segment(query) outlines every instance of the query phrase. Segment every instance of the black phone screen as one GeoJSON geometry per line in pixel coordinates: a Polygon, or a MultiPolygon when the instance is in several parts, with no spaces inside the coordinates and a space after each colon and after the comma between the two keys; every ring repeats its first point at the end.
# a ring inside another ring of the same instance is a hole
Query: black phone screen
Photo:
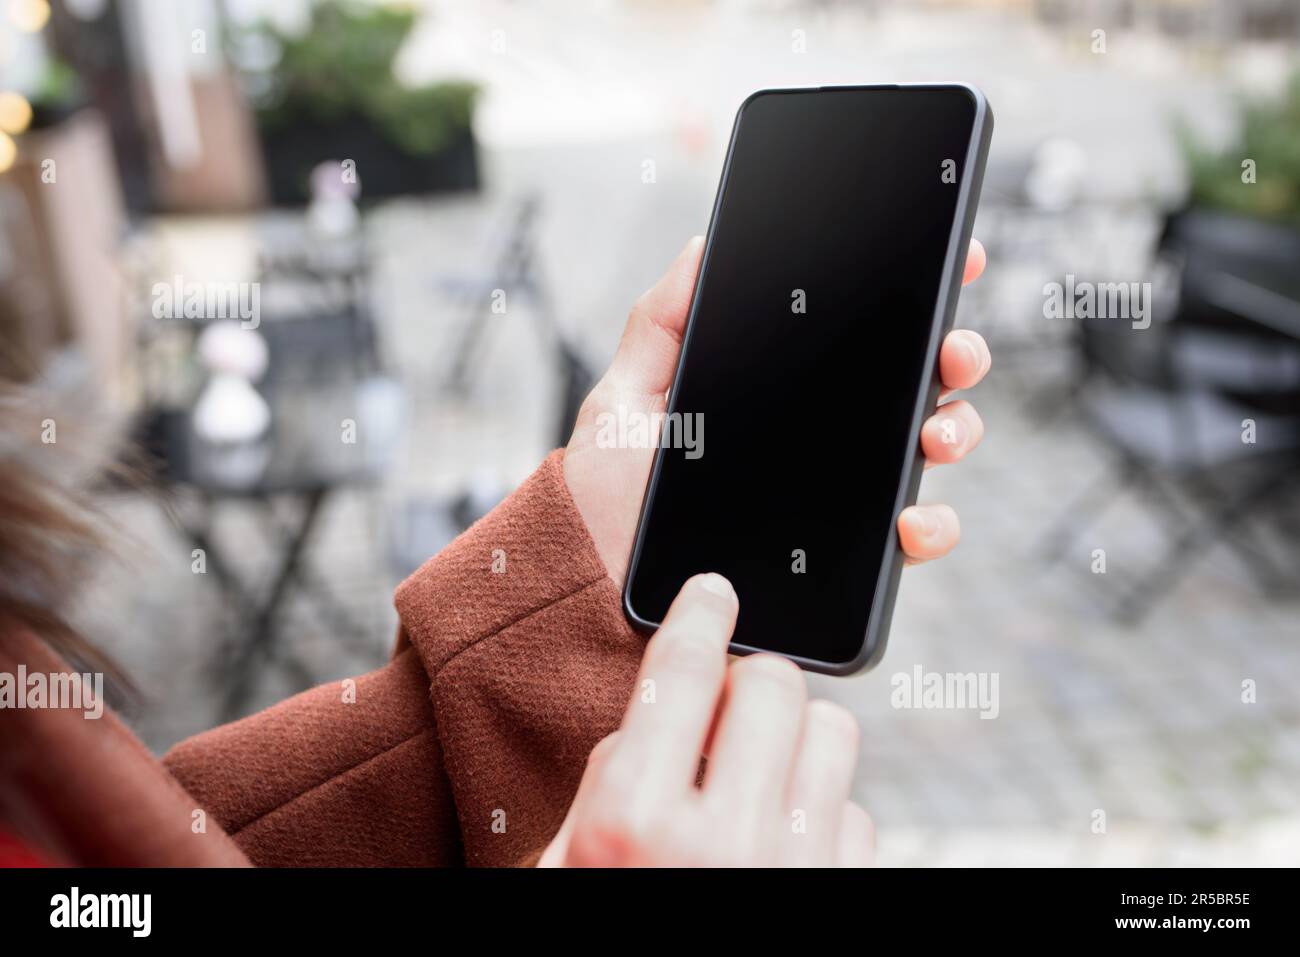
{"type": "Polygon", "coordinates": [[[956,87],[770,91],[747,100],[737,121],[671,406],[656,477],[642,522],[626,600],[634,614],[649,623],[660,623],[682,583],[693,574],[714,571],[731,580],[741,601],[734,643],[823,662],[846,663],[860,654],[882,565],[891,559],[896,503],[904,475],[918,395],[928,388],[923,375],[977,107],[971,93],[956,87]]]}

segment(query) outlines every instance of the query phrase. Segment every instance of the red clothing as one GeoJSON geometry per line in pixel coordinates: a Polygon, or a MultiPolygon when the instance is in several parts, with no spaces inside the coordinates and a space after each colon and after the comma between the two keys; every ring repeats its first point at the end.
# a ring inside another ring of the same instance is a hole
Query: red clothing
{"type": "Polygon", "coordinates": [[[17,868],[45,867],[49,864],[23,843],[16,837],[0,827],[0,868],[17,868]]]}

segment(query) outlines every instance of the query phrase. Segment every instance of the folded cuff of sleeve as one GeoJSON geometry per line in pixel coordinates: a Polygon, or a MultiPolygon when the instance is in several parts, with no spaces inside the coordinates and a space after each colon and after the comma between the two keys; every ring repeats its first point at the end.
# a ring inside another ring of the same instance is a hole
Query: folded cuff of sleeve
{"type": "Polygon", "coordinates": [[[417,650],[430,676],[436,676],[451,660],[484,639],[556,603],[605,582],[613,586],[563,477],[563,450],[555,450],[510,497],[400,584],[394,600],[407,637],[417,650]]]}
{"type": "Polygon", "coordinates": [[[535,858],[560,826],[594,743],[617,727],[632,689],[645,641],[623,617],[618,587],[608,575],[563,479],[562,451],[557,451],[509,498],[399,586],[395,599],[405,633],[428,671],[445,764],[461,826],[466,862],[479,865],[523,862],[535,858]]]}

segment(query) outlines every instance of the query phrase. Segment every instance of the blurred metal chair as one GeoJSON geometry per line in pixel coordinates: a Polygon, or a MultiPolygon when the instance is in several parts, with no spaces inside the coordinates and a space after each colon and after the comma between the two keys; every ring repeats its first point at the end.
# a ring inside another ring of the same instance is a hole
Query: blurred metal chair
{"type": "MultiPolygon", "coordinates": [[[[1289,561],[1269,552],[1270,535],[1255,524],[1260,518],[1283,507],[1300,459],[1300,321],[1300,307],[1284,293],[1260,284],[1259,252],[1188,241],[1187,223],[1174,219],[1162,240],[1162,253],[1182,260],[1178,306],[1143,330],[1112,319],[1079,321],[1076,338],[1084,373],[1075,394],[1084,425],[1119,457],[1115,474],[1088,488],[1043,540],[1044,557],[1060,558],[1086,527],[1125,493],[1140,494],[1174,532],[1170,544],[1118,602],[1115,611],[1123,620],[1138,621],[1179,579],[1194,559],[1221,541],[1242,558],[1266,593],[1295,588],[1289,561]]],[[[1292,268],[1300,272],[1300,249],[1279,245],[1270,251],[1275,260],[1294,256],[1292,268]]]]}
{"type": "Polygon", "coordinates": [[[495,290],[502,290],[512,297],[522,295],[535,309],[545,337],[549,338],[555,334],[555,325],[544,283],[537,268],[536,225],[540,210],[540,200],[534,193],[517,200],[491,239],[485,257],[486,266],[477,276],[460,278],[448,284],[462,313],[459,336],[455,347],[446,386],[453,394],[463,397],[469,392],[473,369],[485,345],[485,337],[490,324],[483,321],[483,313],[495,290]]]}
{"type": "Polygon", "coordinates": [[[484,254],[485,266],[479,274],[445,283],[463,314],[445,387],[454,395],[464,397],[470,390],[474,367],[483,351],[490,324],[483,321],[484,304],[498,288],[512,295],[522,295],[536,312],[543,340],[549,344],[561,383],[561,394],[554,436],[557,447],[565,445],[582,402],[596,381],[596,377],[573,342],[566,337],[553,312],[551,299],[539,266],[537,231],[541,208],[540,198],[529,193],[516,201],[501,221],[484,254]]]}
{"type": "MultiPolygon", "coordinates": [[[[565,447],[580,407],[597,378],[574,343],[565,335],[552,309],[552,302],[540,268],[538,232],[541,210],[540,198],[531,192],[513,201],[493,227],[478,268],[468,272],[438,276],[437,285],[448,298],[455,325],[449,367],[440,385],[445,397],[463,401],[469,397],[494,324],[484,318],[495,290],[505,291],[512,305],[522,300],[532,310],[543,349],[540,360],[553,363],[560,387],[554,423],[553,445],[565,447]]],[[[392,520],[390,562],[395,574],[405,577],[496,505],[509,489],[467,480],[457,493],[432,499],[417,496],[397,503],[392,520]]]]}

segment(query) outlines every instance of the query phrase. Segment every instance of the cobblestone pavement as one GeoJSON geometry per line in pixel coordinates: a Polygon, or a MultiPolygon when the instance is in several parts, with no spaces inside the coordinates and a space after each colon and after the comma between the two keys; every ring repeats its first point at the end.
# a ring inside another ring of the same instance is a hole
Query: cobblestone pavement
{"type": "MultiPolygon", "coordinates": [[[[962,516],[963,543],[948,559],[905,572],[886,658],[873,673],[844,681],[812,677],[813,692],[846,703],[862,720],[861,768],[855,792],[877,818],[883,864],[1275,864],[1300,862],[1300,600],[1263,597],[1233,556],[1220,547],[1192,557],[1179,586],[1152,606],[1139,625],[1123,625],[1110,614],[1111,599],[1162,553],[1168,529],[1140,501],[1122,495],[1061,561],[1047,564],[1034,551],[1040,537],[1085,486],[1108,478],[1111,457],[1063,409],[1044,423],[1043,405],[1065,401],[1052,382],[1062,354],[1049,346],[1013,361],[996,351],[991,381],[973,394],[988,427],[984,444],[963,466],[928,472],[920,497],[953,504],[962,516]],[[903,709],[891,705],[892,682],[916,670],[998,676],[998,717],[985,721],[976,710],[903,709]],[[1095,547],[1107,552],[1106,574],[1090,571],[1095,547]],[[1241,700],[1245,680],[1255,681],[1256,703],[1241,700]]],[[[383,336],[409,394],[405,446],[382,490],[335,500],[318,529],[314,555],[334,593],[374,634],[372,646],[342,650],[307,607],[290,602],[284,629],[321,682],[365,670],[382,660],[393,634],[391,540],[403,500],[449,495],[470,482],[488,488],[521,480],[552,444],[552,411],[558,384],[535,313],[524,307],[498,319],[470,396],[453,401],[438,388],[455,334],[440,280],[478,265],[494,219],[526,190],[541,193],[543,268],[564,333],[595,368],[608,359],[630,301],[652,282],[688,236],[705,230],[726,119],[709,124],[702,149],[679,131],[633,130],[584,143],[509,143],[485,150],[488,189],[484,198],[395,203],[371,216],[383,336]],[[644,157],[657,158],[658,184],[648,188],[638,180],[644,157]]],[[[149,744],[159,749],[214,722],[216,711],[202,673],[221,608],[213,584],[189,573],[188,550],[152,505],[124,495],[108,507],[131,536],[126,565],[107,567],[81,603],[151,696],[133,717],[149,744]]],[[[1029,144],[1044,127],[1044,100],[1033,95],[1045,52],[1032,44],[1009,44],[1005,33],[964,40],[948,30],[935,52],[872,61],[873,73],[931,74],[941,62],[1003,91],[998,133],[1004,144],[1029,144]],[[996,40],[1001,73],[975,47],[996,40]]],[[[1049,74],[1078,107],[1053,123],[1085,130],[1100,117],[1115,115],[1124,152],[1149,161],[1163,149],[1144,142],[1168,105],[1172,79],[1129,89],[1109,75],[1096,80],[1106,95],[1077,96],[1091,82],[1083,66],[1049,74]]],[[[221,529],[253,579],[267,566],[253,516],[231,508],[221,529]]],[[[986,283],[1004,275],[999,304],[1033,305],[1043,279],[995,257],[986,283]]],[[[735,80],[709,87],[709,97],[729,100],[729,84],[778,85],[750,59],[735,80]]],[[[297,689],[291,679],[269,670],[254,704],[265,705],[297,689]]],[[[676,63],[682,88],[702,69],[703,51],[688,45],[676,63]]],[[[492,123],[509,129],[509,100],[490,103],[492,123]]],[[[178,242],[225,228],[190,222],[178,242]]],[[[1100,168],[1123,180],[1123,157],[1111,154],[1100,168]]],[[[1205,91],[1197,80],[1188,84],[1185,102],[1205,91]]]]}

